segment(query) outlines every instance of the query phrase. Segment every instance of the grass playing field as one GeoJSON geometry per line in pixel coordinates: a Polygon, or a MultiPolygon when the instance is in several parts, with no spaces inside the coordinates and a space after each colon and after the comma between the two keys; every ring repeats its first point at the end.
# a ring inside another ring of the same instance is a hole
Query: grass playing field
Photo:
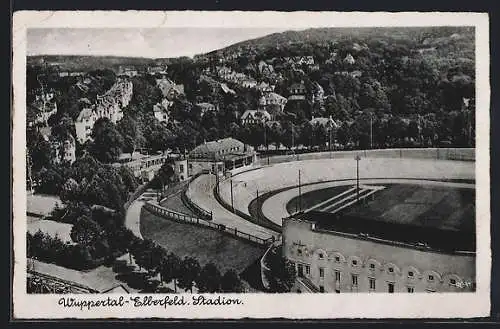
{"type": "Polygon", "coordinates": [[[344,215],[365,218],[371,218],[375,220],[391,223],[408,224],[423,227],[431,227],[443,230],[470,231],[475,229],[475,190],[470,188],[455,188],[445,187],[395,184],[386,186],[387,188],[377,192],[373,200],[369,198],[364,202],[351,206],[340,213],[344,215]]]}

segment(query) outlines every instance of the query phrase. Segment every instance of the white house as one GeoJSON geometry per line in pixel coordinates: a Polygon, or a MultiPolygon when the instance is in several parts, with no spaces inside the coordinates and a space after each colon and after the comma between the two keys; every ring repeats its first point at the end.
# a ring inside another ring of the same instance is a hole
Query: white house
{"type": "Polygon", "coordinates": [[[271,115],[265,110],[246,110],[243,114],[240,119],[242,124],[245,125],[264,123],[271,120],[271,115]]]}

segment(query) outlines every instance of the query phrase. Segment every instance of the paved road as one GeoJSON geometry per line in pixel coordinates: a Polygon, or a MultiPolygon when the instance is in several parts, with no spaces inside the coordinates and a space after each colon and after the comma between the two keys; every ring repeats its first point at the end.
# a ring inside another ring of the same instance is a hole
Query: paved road
{"type": "Polygon", "coordinates": [[[140,230],[140,217],[141,209],[144,204],[144,202],[139,200],[136,200],[131,204],[126,213],[125,226],[129,229],[138,237],[142,239],[142,236],[140,230]]]}
{"type": "Polygon", "coordinates": [[[265,239],[278,235],[276,232],[252,223],[225,209],[215,198],[213,194],[213,188],[215,185],[215,176],[206,174],[200,176],[190,183],[188,188],[187,195],[192,201],[205,210],[213,213],[213,222],[223,224],[229,227],[236,228],[240,231],[265,239]]]}
{"type": "MultiPolygon", "coordinates": [[[[286,206],[289,201],[298,195],[298,188],[292,188],[274,195],[265,201],[262,206],[262,211],[264,216],[281,226],[282,224],[282,219],[289,216],[286,206]]],[[[405,183],[422,185],[445,186],[459,188],[474,188],[475,184],[443,182],[420,180],[416,181],[407,179],[376,179],[372,180],[363,180],[362,184],[372,184],[397,183],[401,184],[405,183]]],[[[356,180],[347,180],[349,181],[331,182],[320,183],[301,187],[301,191],[303,194],[311,191],[338,186],[348,185],[352,185],[356,184],[356,180]]]]}

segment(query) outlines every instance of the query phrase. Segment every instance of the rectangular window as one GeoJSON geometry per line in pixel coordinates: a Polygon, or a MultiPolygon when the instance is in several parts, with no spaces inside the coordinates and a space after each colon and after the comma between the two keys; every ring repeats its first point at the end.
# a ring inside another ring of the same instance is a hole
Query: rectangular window
{"type": "Polygon", "coordinates": [[[322,279],[324,276],[324,268],[319,268],[319,275],[322,279]]]}
{"type": "Polygon", "coordinates": [[[394,283],[388,283],[388,292],[390,293],[394,293],[394,283]]]}
{"type": "Polygon", "coordinates": [[[184,171],[184,167],[183,164],[181,164],[180,163],[179,168],[182,173],[184,171]]]}
{"type": "Polygon", "coordinates": [[[414,287],[407,287],[407,292],[410,293],[414,293],[414,287]]]}
{"type": "Polygon", "coordinates": [[[341,275],[340,271],[335,271],[335,281],[340,282],[341,280],[341,275]]]}
{"type": "Polygon", "coordinates": [[[189,169],[192,169],[193,168],[192,164],[190,164],[188,165],[189,169]]]}
{"type": "Polygon", "coordinates": [[[375,290],[376,288],[376,283],[375,278],[369,278],[369,284],[370,290],[375,290]]]}
{"type": "Polygon", "coordinates": [[[324,291],[324,286],[319,286],[319,291],[323,293],[325,290],[324,291]]]}
{"type": "Polygon", "coordinates": [[[336,263],[340,262],[340,257],[338,256],[335,257],[335,262],[338,262],[336,263]]]}
{"type": "Polygon", "coordinates": [[[370,264],[370,269],[375,269],[375,264],[371,263],[373,264],[370,264]]]}
{"type": "Polygon", "coordinates": [[[352,274],[352,284],[353,286],[357,286],[358,284],[358,275],[356,275],[352,274]]]}
{"type": "Polygon", "coordinates": [[[305,268],[306,270],[306,274],[309,275],[310,273],[310,266],[308,265],[307,264],[305,268]]]}
{"type": "Polygon", "coordinates": [[[298,264],[298,275],[299,277],[303,277],[303,266],[302,264],[298,264]]]}

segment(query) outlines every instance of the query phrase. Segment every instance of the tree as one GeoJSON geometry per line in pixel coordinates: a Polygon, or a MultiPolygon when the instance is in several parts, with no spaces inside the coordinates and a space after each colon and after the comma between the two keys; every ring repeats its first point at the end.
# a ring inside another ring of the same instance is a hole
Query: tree
{"type": "Polygon", "coordinates": [[[61,191],[59,195],[62,201],[66,203],[66,202],[77,201],[79,197],[79,191],[80,191],[78,182],[72,178],[69,178],[64,184],[61,191]]]}
{"type": "Polygon", "coordinates": [[[28,151],[31,159],[32,167],[33,172],[37,172],[43,168],[49,168],[51,164],[51,154],[52,150],[49,142],[44,139],[41,133],[36,130],[31,129],[27,131],[27,145],[28,151]]]}
{"type": "Polygon", "coordinates": [[[180,287],[184,289],[191,292],[194,285],[200,274],[201,268],[197,260],[191,257],[187,256],[182,260],[181,264],[178,283],[180,287]]]}
{"type": "Polygon", "coordinates": [[[268,280],[269,284],[269,288],[272,292],[276,292],[280,293],[285,292],[289,292],[293,285],[295,281],[296,275],[295,267],[289,260],[282,256],[281,249],[277,248],[272,248],[265,259],[265,263],[269,269],[265,274],[268,280]]]}
{"type": "Polygon", "coordinates": [[[240,293],[244,291],[243,285],[241,280],[235,270],[231,269],[226,271],[222,278],[221,283],[221,291],[227,293],[240,293]]]}
{"type": "Polygon", "coordinates": [[[166,185],[168,186],[174,179],[175,174],[173,166],[173,160],[169,158],[162,165],[158,171],[155,175],[152,182],[151,183],[151,187],[159,189],[163,192],[164,186],[166,185]]]}
{"type": "Polygon", "coordinates": [[[181,260],[176,254],[170,253],[163,258],[160,269],[160,275],[162,281],[168,283],[172,281],[174,282],[174,290],[177,294],[177,280],[180,276],[181,272],[181,260]]]}
{"type": "Polygon", "coordinates": [[[67,139],[71,136],[75,137],[76,136],[75,127],[74,123],[72,119],[68,114],[64,114],[51,129],[51,136],[55,138],[60,141],[63,141],[67,139]]]}
{"type": "Polygon", "coordinates": [[[115,124],[106,118],[100,118],[95,123],[91,134],[93,141],[90,148],[91,154],[98,160],[104,163],[108,163],[116,161],[121,153],[124,145],[123,138],[116,128],[115,124]]]}
{"type": "Polygon", "coordinates": [[[71,230],[70,236],[74,242],[86,247],[93,248],[98,241],[104,236],[104,232],[100,225],[93,220],[85,216],[81,216],[76,222],[73,226],[71,230]]]}
{"type": "Polygon", "coordinates": [[[204,292],[212,293],[219,292],[221,288],[221,275],[216,265],[212,263],[207,263],[202,269],[199,275],[196,280],[196,284],[200,293],[206,293],[204,292]]]}
{"type": "Polygon", "coordinates": [[[129,115],[125,115],[117,124],[116,128],[123,138],[123,151],[131,154],[132,155],[138,147],[141,147],[145,141],[144,137],[142,133],[141,129],[136,120],[135,120],[129,115]]]}

